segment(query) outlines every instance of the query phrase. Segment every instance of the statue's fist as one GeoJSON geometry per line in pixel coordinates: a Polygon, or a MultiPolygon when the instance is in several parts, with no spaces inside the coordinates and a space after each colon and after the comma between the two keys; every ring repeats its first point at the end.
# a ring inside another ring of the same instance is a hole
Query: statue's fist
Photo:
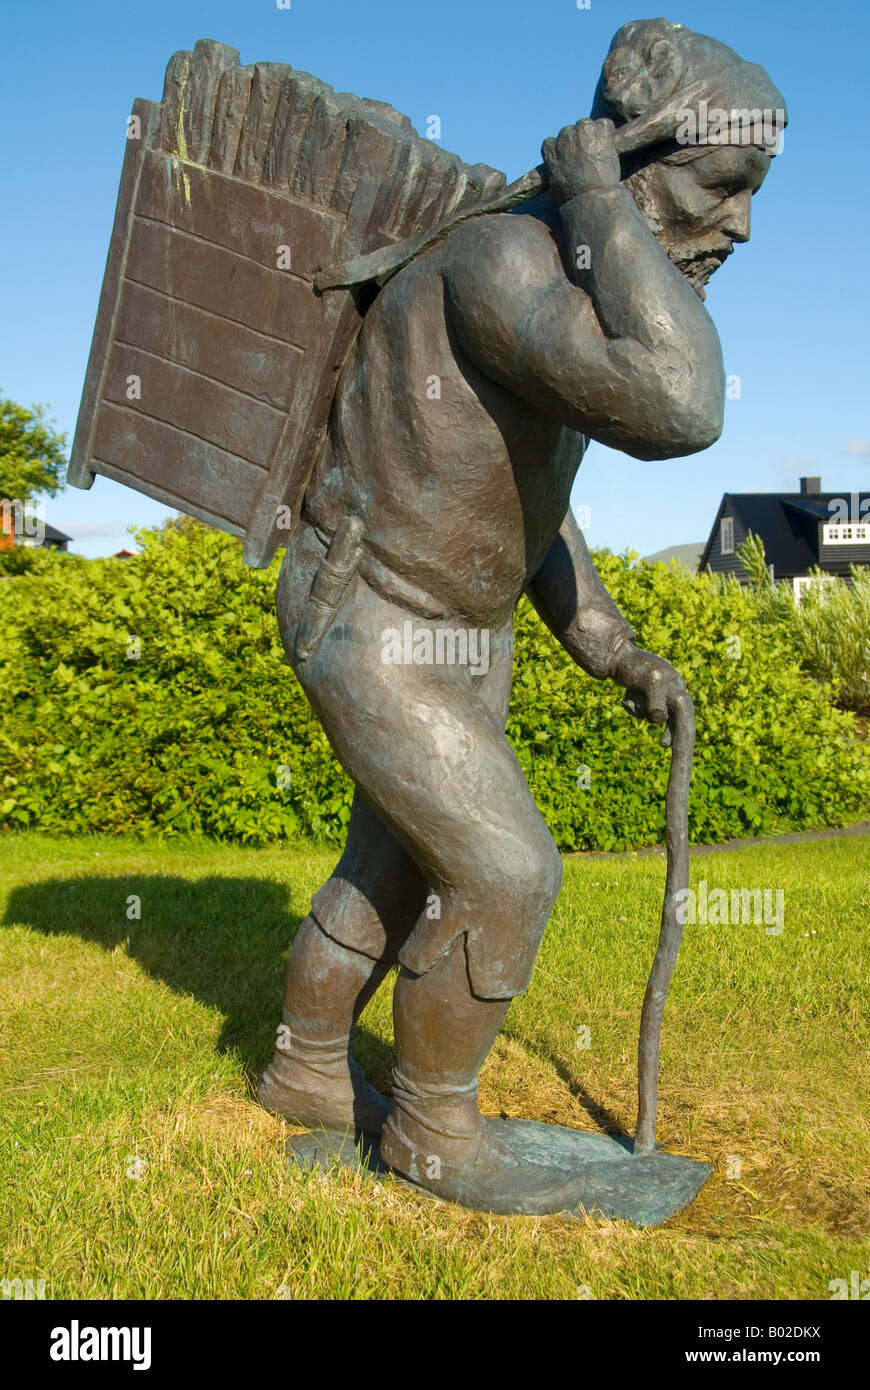
{"type": "Polygon", "coordinates": [[[614,138],[614,126],[608,119],[584,119],[563,128],[558,137],[545,139],[542,146],[542,153],[548,176],[550,197],[557,207],[590,189],[616,187],[620,181],[620,161],[614,138]]]}
{"type": "MultiPolygon", "coordinates": [[[[622,705],[636,717],[654,723],[666,724],[686,706],[691,707],[691,700],[681,676],[668,662],[638,648],[628,641],[619,650],[612,675],[614,680],[625,687],[627,692],[622,705]]],[[[666,728],[662,738],[662,746],[671,746],[670,728],[666,728]]]]}

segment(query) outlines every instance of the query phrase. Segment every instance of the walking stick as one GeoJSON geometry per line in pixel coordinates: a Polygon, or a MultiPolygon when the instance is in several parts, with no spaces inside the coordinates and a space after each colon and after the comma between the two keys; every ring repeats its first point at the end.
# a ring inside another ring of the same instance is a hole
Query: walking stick
{"type": "Polygon", "coordinates": [[[688,821],[688,800],[695,732],[695,721],[691,698],[687,691],[675,706],[662,739],[663,746],[671,746],[671,760],[666,797],[667,874],[659,940],[643,1003],[638,1048],[638,1110],[634,1149],[634,1156],[651,1155],[655,1150],[655,1135],[661,1029],[665,1004],[682,937],[684,923],[679,920],[680,908],[684,903],[689,882],[688,821]]]}

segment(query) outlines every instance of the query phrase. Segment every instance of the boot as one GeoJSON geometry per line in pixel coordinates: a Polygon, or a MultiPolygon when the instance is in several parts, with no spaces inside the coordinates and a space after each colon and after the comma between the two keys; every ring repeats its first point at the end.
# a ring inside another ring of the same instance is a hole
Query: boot
{"type": "Polygon", "coordinates": [[[346,948],[326,935],[311,916],[300,927],[291,952],[281,1024],[274,1057],[260,1078],[257,1091],[259,1102],[267,1109],[308,1128],[361,1132],[378,1137],[391,1108],[389,1101],[370,1086],[352,1054],[354,1024],[390,967],[346,948]]]}
{"type": "Polygon", "coordinates": [[[545,1214],[573,1209],[582,1201],[587,1179],[548,1161],[546,1149],[531,1150],[521,1139],[524,1126],[518,1121],[513,1143],[510,1122],[482,1117],[477,1104],[479,1071],[499,1031],[510,1001],[478,999],[472,992],[468,976],[464,940],[461,936],[442,960],[424,976],[402,970],[393,996],[397,1063],[394,1073],[392,1112],[384,1127],[380,1148],[382,1158],[397,1173],[440,1198],[476,1210],[498,1213],[545,1214]]]}

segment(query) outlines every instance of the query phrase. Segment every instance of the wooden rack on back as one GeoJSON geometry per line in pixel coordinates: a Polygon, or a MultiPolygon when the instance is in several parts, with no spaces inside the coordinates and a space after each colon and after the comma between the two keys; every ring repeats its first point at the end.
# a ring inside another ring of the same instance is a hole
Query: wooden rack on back
{"type": "Polygon", "coordinates": [[[346,288],[322,293],[314,288],[315,272],[325,264],[387,246],[490,198],[505,185],[504,175],[484,165],[472,166],[415,133],[409,119],[384,103],[358,99],[280,63],[240,66],[236,50],[206,39],[169,60],[162,102],[136,101],[131,118],[112,235],[69,470],[68,482],[86,489],[100,473],[245,539],[245,562],[264,568],[292,530],[325,430],[336,382],[363,320],[357,296],[346,288]]]}

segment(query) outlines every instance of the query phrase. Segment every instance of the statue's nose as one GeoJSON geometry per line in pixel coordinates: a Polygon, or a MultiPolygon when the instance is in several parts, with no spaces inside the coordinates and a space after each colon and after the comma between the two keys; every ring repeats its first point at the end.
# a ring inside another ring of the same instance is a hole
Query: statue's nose
{"type": "Polygon", "coordinates": [[[749,241],[750,236],[751,214],[751,193],[747,189],[727,200],[723,210],[723,214],[720,224],[721,229],[732,241],[741,243],[749,241]]]}

